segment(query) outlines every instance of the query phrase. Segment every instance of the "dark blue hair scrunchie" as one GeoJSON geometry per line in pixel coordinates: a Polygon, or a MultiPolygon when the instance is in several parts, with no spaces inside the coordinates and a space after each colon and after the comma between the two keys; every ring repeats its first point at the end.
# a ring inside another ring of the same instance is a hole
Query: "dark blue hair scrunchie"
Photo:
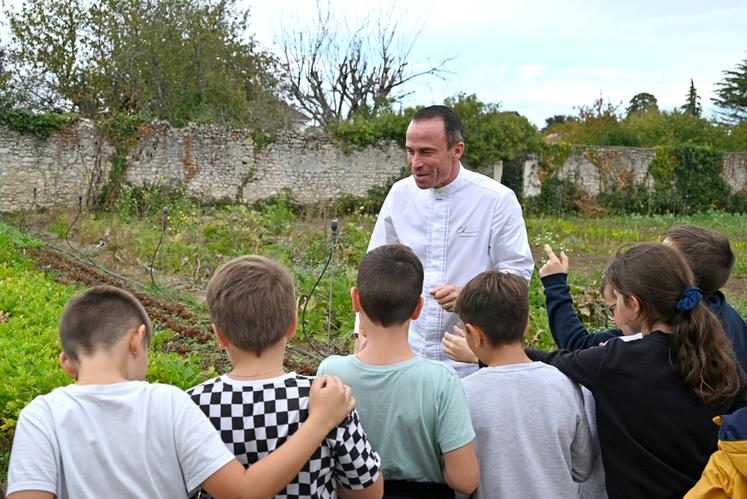
{"type": "Polygon", "coordinates": [[[676,306],[678,311],[688,311],[693,309],[703,298],[703,294],[701,290],[697,287],[692,286],[684,289],[676,306]]]}

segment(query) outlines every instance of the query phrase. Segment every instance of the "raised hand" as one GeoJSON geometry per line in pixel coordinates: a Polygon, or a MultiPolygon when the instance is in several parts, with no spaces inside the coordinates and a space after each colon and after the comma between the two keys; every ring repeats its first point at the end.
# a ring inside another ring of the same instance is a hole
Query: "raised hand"
{"type": "Polygon", "coordinates": [[[548,244],[544,244],[544,250],[548,258],[544,265],[539,270],[540,277],[544,277],[549,275],[561,273],[568,273],[569,265],[569,260],[565,252],[561,251],[559,259],[548,244]]]}

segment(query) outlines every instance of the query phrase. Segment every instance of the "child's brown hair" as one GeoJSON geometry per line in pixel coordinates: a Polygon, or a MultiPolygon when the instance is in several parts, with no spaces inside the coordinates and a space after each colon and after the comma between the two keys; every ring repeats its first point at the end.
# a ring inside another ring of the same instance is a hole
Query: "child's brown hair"
{"type": "Polygon", "coordinates": [[[681,225],[670,229],[665,236],[665,241],[672,243],[675,248],[683,254],[695,277],[696,284],[702,291],[707,299],[724,286],[728,279],[735,262],[735,258],[730,246],[728,238],[720,232],[692,225],[681,225]]]}
{"type": "Polygon", "coordinates": [[[101,285],[91,288],[85,292],[72,298],[65,307],[60,319],[60,335],[63,351],[72,361],[79,362],[81,354],[90,355],[101,348],[108,349],[118,341],[125,333],[141,325],[146,325],[145,340],[149,340],[152,333],[152,327],[146,311],[140,302],[130,293],[117,287],[101,285]]]}
{"type": "Polygon", "coordinates": [[[397,244],[379,246],[367,253],[360,262],[356,284],[363,312],[375,323],[385,327],[401,324],[411,317],[418,305],[422,290],[424,275],[423,267],[419,259],[408,247],[397,244]]]}
{"type": "Polygon", "coordinates": [[[456,302],[455,310],[464,324],[471,324],[480,328],[485,334],[490,344],[495,347],[521,341],[528,322],[529,315],[528,294],[528,286],[526,280],[519,276],[494,270],[489,270],[479,274],[469,281],[461,291],[456,302]]]}
{"type": "Polygon", "coordinates": [[[692,289],[694,278],[692,271],[680,252],[663,244],[641,243],[620,252],[608,265],[605,274],[617,294],[622,294],[626,304],[634,294],[640,302],[640,315],[649,327],[659,322],[669,325],[672,335],[671,357],[685,385],[693,390],[706,405],[715,405],[735,395],[739,390],[741,383],[732,348],[720,322],[704,305],[700,295],[692,289]],[[695,293],[692,303],[685,303],[682,298],[695,293]]]}
{"type": "Polygon", "coordinates": [[[284,337],[296,320],[295,288],[289,272],[279,264],[265,257],[253,255],[235,258],[219,268],[209,282],[207,290],[207,301],[211,319],[222,335],[232,344],[242,350],[252,352],[258,355],[284,337]]]}

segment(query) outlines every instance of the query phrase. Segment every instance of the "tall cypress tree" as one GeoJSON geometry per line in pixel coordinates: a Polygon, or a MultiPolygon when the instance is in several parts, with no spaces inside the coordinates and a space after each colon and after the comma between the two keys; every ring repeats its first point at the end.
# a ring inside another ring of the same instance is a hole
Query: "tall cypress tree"
{"type": "Polygon", "coordinates": [[[694,85],[692,77],[691,80],[689,90],[686,96],[686,102],[681,108],[682,112],[696,117],[700,117],[702,113],[702,108],[700,102],[700,97],[697,93],[696,89],[694,85]]]}

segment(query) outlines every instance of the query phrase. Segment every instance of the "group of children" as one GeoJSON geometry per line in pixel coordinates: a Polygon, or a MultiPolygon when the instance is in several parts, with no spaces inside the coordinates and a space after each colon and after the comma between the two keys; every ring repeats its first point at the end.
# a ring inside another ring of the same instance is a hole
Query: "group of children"
{"type": "Polygon", "coordinates": [[[728,480],[734,461],[723,457],[747,431],[747,409],[725,417],[721,431],[711,420],[747,405],[743,367],[747,356],[747,326],[720,292],[735,262],[727,239],[717,232],[683,225],[667,232],[663,243],[642,243],[621,251],[606,268],[602,295],[616,328],[589,335],[574,312],[567,280],[568,258],[547,248],[548,262],[540,269],[552,335],[563,350],[551,353],[524,349],[523,338],[530,317],[527,280],[495,270],[480,273],[461,290],[455,308],[464,326],[444,336],[444,347],[454,359],[479,362],[482,369],[461,380],[449,366],[415,356],[407,342],[409,321],[417,319],[422,307],[423,266],[407,247],[389,244],[372,250],[361,260],[356,285],[351,291],[352,308],[359,314],[363,348],[352,356],[332,356],[321,363],[316,379],[282,371],[285,345],[297,328],[295,292],[290,273],[277,263],[260,256],[239,257],[221,266],[208,285],[207,302],[216,339],[234,369],[184,392],[170,386],[144,383],[151,326],[143,307],[128,292],[105,286],[93,288],[70,301],[61,318],[62,368],[78,382],[35,399],[20,414],[11,455],[8,492],[14,499],[64,497],[209,497],[454,497],[455,493],[480,497],[683,497],[724,497],[747,486],[728,480]]]}

